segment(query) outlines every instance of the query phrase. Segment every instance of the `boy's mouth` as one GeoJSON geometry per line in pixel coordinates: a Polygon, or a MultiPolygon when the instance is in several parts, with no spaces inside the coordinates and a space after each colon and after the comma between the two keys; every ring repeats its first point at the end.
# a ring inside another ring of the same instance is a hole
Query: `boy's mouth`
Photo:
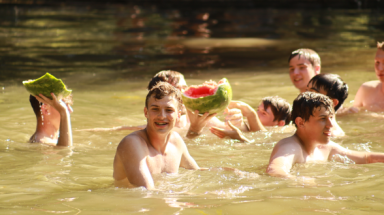
{"type": "Polygon", "coordinates": [[[166,122],[155,122],[156,125],[163,126],[169,124],[166,122]]]}

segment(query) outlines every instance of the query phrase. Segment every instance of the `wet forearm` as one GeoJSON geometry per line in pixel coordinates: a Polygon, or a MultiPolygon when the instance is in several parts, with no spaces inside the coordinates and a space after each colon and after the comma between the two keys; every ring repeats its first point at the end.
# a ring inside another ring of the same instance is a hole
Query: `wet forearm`
{"type": "Polygon", "coordinates": [[[65,110],[61,114],[60,112],[61,117],[60,124],[60,128],[59,133],[60,131],[60,137],[59,135],[57,146],[71,146],[73,145],[72,140],[72,133],[70,116],[69,112],[65,110]]]}
{"type": "Polygon", "coordinates": [[[384,153],[377,153],[369,152],[371,153],[366,153],[366,157],[367,163],[384,163],[384,153]]]}
{"type": "Polygon", "coordinates": [[[249,124],[249,130],[253,132],[261,130],[266,130],[262,123],[261,122],[256,112],[256,111],[253,110],[246,116],[249,124]]]}

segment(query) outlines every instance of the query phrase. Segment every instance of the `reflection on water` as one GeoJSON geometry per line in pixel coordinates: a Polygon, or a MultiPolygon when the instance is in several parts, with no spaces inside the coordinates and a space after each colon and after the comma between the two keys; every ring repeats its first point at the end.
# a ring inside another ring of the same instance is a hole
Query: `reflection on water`
{"type": "MultiPolygon", "coordinates": [[[[191,171],[180,169],[179,174],[162,174],[156,176],[156,191],[147,191],[142,188],[126,189],[113,187],[112,162],[118,142],[130,131],[106,132],[87,132],[78,130],[87,128],[145,124],[143,106],[148,79],[162,69],[173,69],[185,73],[188,84],[198,84],[207,79],[217,80],[226,76],[232,85],[235,99],[245,101],[255,108],[264,96],[278,95],[292,102],[298,92],[291,84],[287,72],[287,56],[291,51],[300,47],[314,48],[321,55],[323,72],[337,73],[350,85],[350,96],[345,103],[348,107],[361,83],[376,79],[373,64],[376,40],[383,40],[384,16],[375,10],[260,10],[252,9],[214,10],[160,9],[153,6],[109,5],[104,7],[66,6],[56,7],[0,6],[0,36],[7,39],[0,40],[0,152],[2,173],[0,179],[0,205],[4,214],[18,213],[23,214],[57,213],[78,214],[124,214],[131,213],[162,214],[255,214],[299,214],[330,213],[335,214],[382,213],[384,209],[382,203],[383,173],[381,164],[363,165],[336,163],[296,165],[293,172],[299,179],[295,181],[272,178],[264,173],[274,144],[279,140],[292,134],[295,129],[293,125],[280,128],[271,128],[266,132],[246,133],[247,138],[255,140],[249,145],[226,139],[220,140],[208,132],[199,138],[186,141],[190,152],[201,167],[230,167],[242,170],[242,174],[224,171],[191,171]],[[28,93],[21,85],[21,81],[40,76],[47,71],[63,79],[74,92],[74,111],[72,118],[74,149],[59,149],[41,145],[26,143],[35,128],[35,118],[28,102],[28,93]],[[301,175],[316,178],[316,186],[303,183],[301,175]]],[[[363,113],[338,117],[338,123],[346,133],[346,137],[334,139],[345,147],[360,151],[384,151],[382,145],[383,113],[363,113]]]]}

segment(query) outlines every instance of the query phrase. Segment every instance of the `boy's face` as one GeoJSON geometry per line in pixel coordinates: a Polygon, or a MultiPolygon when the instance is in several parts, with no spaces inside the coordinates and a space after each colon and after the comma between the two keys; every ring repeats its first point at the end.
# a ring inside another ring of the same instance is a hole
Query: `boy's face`
{"type": "Polygon", "coordinates": [[[178,109],[178,102],[173,95],[164,96],[163,98],[158,100],[154,98],[153,94],[148,101],[148,108],[146,107],[144,108],[144,112],[147,119],[147,127],[156,132],[163,133],[170,132],[173,127],[174,127],[177,120],[180,116],[178,109]]]}
{"type": "Polygon", "coordinates": [[[274,115],[271,109],[271,107],[265,108],[264,104],[262,103],[258,106],[257,113],[261,123],[265,126],[274,126],[278,124],[278,121],[274,121],[275,116],[274,115]]]}
{"type": "Polygon", "coordinates": [[[305,92],[307,88],[308,83],[312,77],[319,73],[319,72],[315,71],[314,67],[307,59],[302,56],[297,55],[290,60],[289,65],[289,72],[290,78],[295,87],[299,89],[301,93],[302,92],[305,92]]]}
{"type": "Polygon", "coordinates": [[[376,53],[375,60],[375,69],[376,75],[380,82],[384,83],[384,51],[380,49],[378,49],[376,53]]]}
{"type": "Polygon", "coordinates": [[[324,143],[322,144],[328,143],[331,136],[331,128],[333,127],[332,120],[334,116],[335,115],[324,107],[319,107],[314,109],[312,114],[307,121],[304,122],[304,126],[305,132],[309,138],[313,141],[317,142],[318,143],[324,143]]]}

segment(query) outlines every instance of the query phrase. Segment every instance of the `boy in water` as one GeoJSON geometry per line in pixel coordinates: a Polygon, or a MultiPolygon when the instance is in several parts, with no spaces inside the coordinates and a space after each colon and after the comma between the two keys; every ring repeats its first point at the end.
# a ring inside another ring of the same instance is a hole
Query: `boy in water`
{"type": "Polygon", "coordinates": [[[383,86],[384,80],[384,42],[377,42],[377,49],[375,57],[375,72],[378,79],[379,80],[366,82],[363,84],[361,86],[356,94],[354,101],[354,107],[358,108],[362,108],[366,109],[370,111],[384,111],[384,84],[383,86]]]}
{"type": "Polygon", "coordinates": [[[300,90],[300,93],[305,92],[310,79],[315,75],[320,74],[321,68],[321,61],[319,56],[314,50],[310,49],[301,48],[292,52],[288,59],[289,65],[289,72],[290,78],[295,87],[300,90]]]}
{"type": "Polygon", "coordinates": [[[173,131],[176,123],[180,118],[181,98],[180,91],[169,84],[165,82],[160,82],[149,91],[146,98],[144,113],[147,120],[147,124],[145,129],[133,132],[124,138],[118,145],[113,165],[114,169],[113,176],[115,180],[115,185],[128,187],[135,186],[143,186],[149,189],[154,189],[154,183],[152,175],[164,172],[171,173],[177,173],[180,166],[192,170],[200,169],[196,162],[190,155],[185,143],[178,133],[173,131]]]}
{"type": "MultiPolygon", "coordinates": [[[[308,86],[308,91],[315,92],[322,94],[327,96],[333,101],[334,111],[337,112],[344,102],[348,96],[348,85],[341,79],[339,75],[333,74],[320,74],[315,76],[309,81],[308,86]]],[[[331,134],[335,137],[340,136],[344,136],[345,134],[344,132],[338,124],[334,115],[332,122],[333,126],[331,134]]]]}
{"type": "MultiPolygon", "coordinates": [[[[247,118],[249,126],[250,128],[246,130],[254,132],[260,130],[264,131],[266,130],[265,126],[283,126],[289,123],[290,121],[291,108],[289,103],[285,100],[277,96],[272,97],[267,97],[263,98],[256,112],[252,107],[245,103],[240,101],[232,101],[228,108],[233,108],[240,109],[243,116],[247,118]]],[[[229,130],[215,127],[211,127],[210,130],[212,133],[221,138],[228,136],[233,139],[237,139],[246,142],[250,142],[244,136],[240,130],[232,125],[229,121],[228,123],[232,130],[229,130]]]]}
{"type": "Polygon", "coordinates": [[[294,101],[292,109],[292,122],[296,125],[297,129],[293,136],[280,140],[275,146],[271,154],[268,167],[266,171],[269,175],[287,178],[295,178],[289,173],[295,163],[320,162],[332,160],[337,155],[344,156],[358,164],[374,163],[379,162],[384,162],[384,153],[363,152],[353,151],[345,148],[331,141],[330,142],[331,130],[333,126],[332,121],[334,116],[334,112],[332,100],[326,96],[318,93],[310,92],[303,92],[294,101]]]}
{"type": "Polygon", "coordinates": [[[31,143],[35,143],[35,142],[48,144],[52,145],[63,146],[72,146],[72,133],[70,115],[73,111],[71,105],[73,104],[72,99],[72,95],[60,100],[56,97],[54,93],[51,92],[52,100],[48,98],[41,94],[39,96],[35,96],[30,95],[30,102],[36,116],[37,122],[36,131],[31,137],[29,141],[31,143]]]}
{"type": "MultiPolygon", "coordinates": [[[[225,123],[222,122],[213,115],[209,115],[208,113],[201,115],[197,112],[192,112],[185,109],[184,105],[182,105],[181,110],[181,116],[176,125],[174,130],[181,134],[186,133],[187,138],[192,138],[198,136],[202,131],[204,127],[215,126],[222,128],[228,128],[225,123]]],[[[151,80],[148,85],[147,89],[150,90],[157,84],[160,82],[165,82],[170,84],[178,89],[182,92],[188,87],[185,80],[184,75],[176,71],[169,70],[165,70],[157,73],[151,80]]],[[[121,126],[110,128],[103,128],[85,129],[82,131],[100,131],[123,130],[137,130],[144,129],[147,125],[140,125],[138,126],[121,126]]],[[[237,116],[236,125],[242,128],[246,127],[242,120],[238,120],[239,117],[237,116]]],[[[233,114],[229,113],[228,119],[231,120],[233,114]]]]}

